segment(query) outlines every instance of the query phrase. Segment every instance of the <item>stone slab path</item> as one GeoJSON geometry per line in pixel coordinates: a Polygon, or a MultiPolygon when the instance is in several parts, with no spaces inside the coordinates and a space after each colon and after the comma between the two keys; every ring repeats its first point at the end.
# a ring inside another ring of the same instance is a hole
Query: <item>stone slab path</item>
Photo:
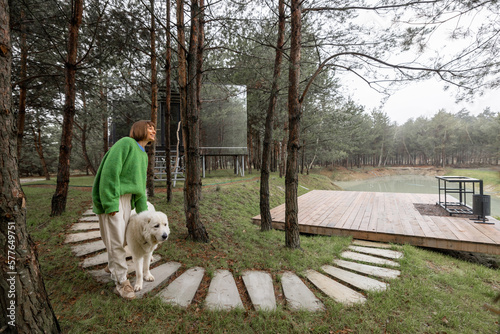
{"type": "Polygon", "coordinates": [[[244,309],[235,281],[231,272],[227,270],[217,270],[211,282],[205,302],[208,310],[230,310],[236,308],[244,309]]]}
{"type": "Polygon", "coordinates": [[[363,247],[351,245],[348,248],[357,252],[371,255],[375,255],[387,258],[394,259],[399,259],[403,257],[403,253],[402,252],[385,249],[380,249],[369,247],[363,247]]]}
{"type": "Polygon", "coordinates": [[[382,291],[387,289],[389,285],[388,283],[382,282],[372,278],[349,271],[336,267],[328,265],[321,266],[321,268],[324,272],[340,280],[361,290],[368,291],[382,291]]]}
{"type": "Polygon", "coordinates": [[[79,222],[97,222],[97,223],[99,222],[98,217],[94,214],[92,215],[88,215],[83,217],[79,219],[79,222]]]}
{"type": "Polygon", "coordinates": [[[271,275],[269,273],[260,271],[245,271],[242,276],[243,280],[249,294],[251,301],[253,305],[256,310],[268,311],[272,311],[276,309],[276,299],[274,293],[274,289],[271,275]]]}
{"type": "MultiPolygon", "coordinates": [[[[392,268],[399,266],[398,260],[403,257],[403,252],[392,250],[393,246],[388,244],[358,240],[354,240],[347,250],[341,253],[342,259],[335,259],[331,265],[325,265],[317,270],[308,269],[302,278],[295,273],[287,271],[276,275],[275,281],[269,272],[252,270],[244,271],[241,278],[253,308],[259,311],[271,312],[277,309],[276,291],[282,291],[288,309],[292,311],[304,310],[312,312],[322,311],[325,307],[321,299],[328,298],[345,305],[363,304],[366,300],[365,290],[382,292],[390,287],[388,281],[399,278],[401,271],[392,268]]],[[[152,283],[144,281],[142,290],[136,293],[137,298],[158,296],[163,302],[185,308],[192,304],[194,298],[206,274],[203,267],[183,268],[183,264],[176,262],[162,262],[161,256],[154,254],[150,269],[155,279],[152,283]],[[170,281],[180,270],[181,275],[170,281]]],[[[104,283],[111,282],[110,274],[104,271],[104,267],[107,263],[107,254],[104,244],[100,238],[99,226],[97,216],[88,209],[71,228],[66,236],[65,243],[69,244],[75,256],[81,258],[81,265],[96,281],[104,283]]],[[[219,310],[228,311],[239,308],[245,310],[233,273],[225,269],[220,269],[215,272],[210,282],[203,306],[208,310],[219,310]]],[[[135,267],[130,258],[127,262],[129,273],[134,273],[135,267]]],[[[130,280],[134,286],[135,277],[130,280]]]]}
{"type": "Polygon", "coordinates": [[[282,285],[284,294],[287,302],[287,306],[292,310],[320,311],[324,309],[324,305],[304,283],[298,276],[291,272],[285,272],[281,278],[282,285]]]}
{"type": "Polygon", "coordinates": [[[75,231],[84,230],[98,230],[99,228],[99,223],[91,223],[85,222],[87,223],[77,223],[72,226],[71,230],[75,231]]]}
{"type": "MultiPolygon", "coordinates": [[[[89,272],[98,282],[105,283],[111,282],[112,280],[109,273],[108,273],[103,269],[97,269],[93,270],[89,270],[89,272]]],[[[135,272],[135,266],[132,260],[127,260],[127,274],[131,274],[135,272]]],[[[160,261],[161,257],[158,255],[153,255],[151,262],[151,264],[154,264],[160,261]]]]}
{"type": "Polygon", "coordinates": [[[162,291],[158,295],[164,302],[186,308],[190,305],[203,278],[205,271],[205,269],[201,267],[196,267],[189,269],[176,279],[162,291]]]}
{"type": "MultiPolygon", "coordinates": [[[[181,266],[181,264],[177,262],[167,262],[155,268],[151,269],[151,273],[155,278],[153,282],[143,281],[143,287],[140,291],[136,292],[136,298],[141,298],[148,293],[152,291],[159,286],[160,286],[170,279],[178,270],[181,266]]],[[[135,279],[131,280],[131,284],[133,287],[135,283],[135,279]]]]}
{"type": "Polygon", "coordinates": [[[72,246],[71,248],[74,254],[78,257],[84,256],[90,254],[101,251],[105,250],[105,246],[102,240],[96,240],[98,241],[88,242],[72,246]]]}
{"type": "Polygon", "coordinates": [[[400,271],[392,269],[380,267],[348,261],[340,260],[336,259],[338,260],[334,260],[334,264],[335,264],[343,268],[348,269],[364,274],[375,276],[382,278],[392,279],[396,278],[400,275],[400,271]]]}
{"type": "Polygon", "coordinates": [[[380,265],[384,265],[388,266],[397,267],[399,266],[399,263],[386,259],[375,256],[368,255],[360,253],[349,251],[345,251],[341,253],[341,257],[356,261],[358,261],[375,264],[380,265]]]}
{"type": "Polygon", "coordinates": [[[100,231],[93,231],[89,232],[79,233],[74,233],[68,234],[65,240],[65,243],[74,243],[82,241],[85,241],[93,239],[97,239],[101,237],[100,235],[100,231]]]}
{"type": "Polygon", "coordinates": [[[319,289],[328,296],[336,301],[344,304],[349,305],[360,303],[364,303],[366,299],[362,294],[314,270],[307,270],[306,273],[307,278],[319,289]]]}

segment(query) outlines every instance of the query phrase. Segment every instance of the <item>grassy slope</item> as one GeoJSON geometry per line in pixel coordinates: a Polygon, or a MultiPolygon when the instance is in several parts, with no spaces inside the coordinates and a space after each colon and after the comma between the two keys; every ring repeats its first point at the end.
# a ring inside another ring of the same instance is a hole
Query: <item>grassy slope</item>
{"type": "Polygon", "coordinates": [[[500,172],[491,170],[465,169],[454,169],[447,173],[447,175],[457,175],[470,177],[479,179],[483,180],[485,189],[492,193],[496,196],[500,196],[500,172]]]}
{"type": "MultiPolygon", "coordinates": [[[[240,284],[242,272],[247,269],[269,270],[279,288],[280,274],[285,270],[292,270],[300,275],[303,270],[310,268],[318,270],[320,266],[331,262],[350,242],[349,238],[301,236],[302,250],[292,251],[284,248],[284,233],[279,231],[260,233],[259,227],[251,224],[251,218],[259,213],[258,198],[259,182],[250,176],[244,182],[226,183],[234,177],[225,172],[211,175],[203,181],[206,186],[203,190],[201,205],[202,218],[211,238],[210,244],[194,243],[188,239],[183,216],[182,192],[174,192],[173,203],[166,204],[165,194],[160,192],[151,200],[159,210],[165,211],[169,216],[172,237],[158,251],[165,261],[177,261],[183,264],[181,271],[197,264],[207,269],[206,279],[192,306],[185,310],[165,305],[155,298],[127,302],[116,297],[111,290],[111,284],[105,285],[95,282],[88,273],[80,268],[68,245],[62,243],[70,227],[91,204],[89,187],[71,187],[67,211],[62,217],[50,218],[50,201],[54,188],[24,187],[28,201],[28,223],[32,237],[38,245],[40,262],[51,301],[65,333],[152,333],[157,332],[210,333],[253,333],[257,332],[278,333],[351,333],[383,332],[398,333],[491,333],[498,329],[497,317],[482,309],[482,305],[491,301],[500,289],[500,276],[498,271],[406,245],[402,247],[406,257],[401,261],[402,277],[391,282],[391,290],[381,293],[368,293],[368,302],[360,306],[346,307],[330,301],[317,293],[325,302],[327,307],[324,313],[289,312],[282,304],[281,290],[277,290],[279,309],[273,313],[260,313],[252,310],[227,312],[208,312],[202,308],[209,278],[217,268],[231,269],[240,284]]],[[[300,177],[299,195],[311,189],[336,189],[329,178],[318,174],[300,177]]],[[[273,174],[271,182],[271,203],[273,207],[284,202],[284,180],[273,174]]],[[[72,186],[91,185],[91,178],[72,178],[72,186]]]]}

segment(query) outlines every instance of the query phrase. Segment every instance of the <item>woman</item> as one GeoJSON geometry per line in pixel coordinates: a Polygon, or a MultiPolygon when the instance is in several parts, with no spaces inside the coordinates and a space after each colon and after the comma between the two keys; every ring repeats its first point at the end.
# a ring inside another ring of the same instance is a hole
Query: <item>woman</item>
{"type": "Polygon", "coordinates": [[[134,290],[127,278],[127,271],[126,254],[124,248],[126,227],[132,210],[135,209],[137,213],[147,210],[146,185],[148,158],[145,147],[148,143],[154,141],[156,132],[154,122],[143,120],[133,124],[129,135],[116,142],[104,156],[95,178],[92,192],[93,204],[93,211],[98,215],[101,235],[108,252],[108,267],[116,286],[115,293],[126,299],[135,299],[134,290]]]}

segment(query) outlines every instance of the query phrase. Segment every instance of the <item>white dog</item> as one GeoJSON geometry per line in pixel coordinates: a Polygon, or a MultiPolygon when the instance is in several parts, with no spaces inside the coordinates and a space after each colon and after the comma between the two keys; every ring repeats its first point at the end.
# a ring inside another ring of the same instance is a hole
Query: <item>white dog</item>
{"type": "Polygon", "coordinates": [[[143,279],[147,281],[154,281],[154,277],[151,273],[149,269],[153,252],[159,244],[167,240],[170,233],[167,215],[158,211],[144,211],[140,213],[132,215],[129,220],[126,231],[126,243],[132,256],[136,271],[136,278],[134,290],[139,292],[143,286],[143,279]]]}

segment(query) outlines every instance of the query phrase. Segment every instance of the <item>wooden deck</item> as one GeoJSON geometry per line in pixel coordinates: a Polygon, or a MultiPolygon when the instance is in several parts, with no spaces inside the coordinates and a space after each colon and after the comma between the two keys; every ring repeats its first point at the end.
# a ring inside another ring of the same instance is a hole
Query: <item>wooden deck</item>
{"type": "MultiPolygon", "coordinates": [[[[300,232],[309,234],[351,236],[357,239],[405,244],[426,247],[484,253],[491,254],[500,254],[500,221],[488,216],[490,224],[479,224],[468,218],[449,216],[435,216],[423,215],[415,208],[414,204],[428,204],[435,205],[438,200],[438,195],[428,194],[388,193],[314,190],[298,198],[299,212],[298,216],[300,232]]],[[[283,230],[285,223],[285,204],[271,210],[274,228],[283,230]]],[[[260,224],[260,215],[252,218],[254,224],[260,224]]]]}

